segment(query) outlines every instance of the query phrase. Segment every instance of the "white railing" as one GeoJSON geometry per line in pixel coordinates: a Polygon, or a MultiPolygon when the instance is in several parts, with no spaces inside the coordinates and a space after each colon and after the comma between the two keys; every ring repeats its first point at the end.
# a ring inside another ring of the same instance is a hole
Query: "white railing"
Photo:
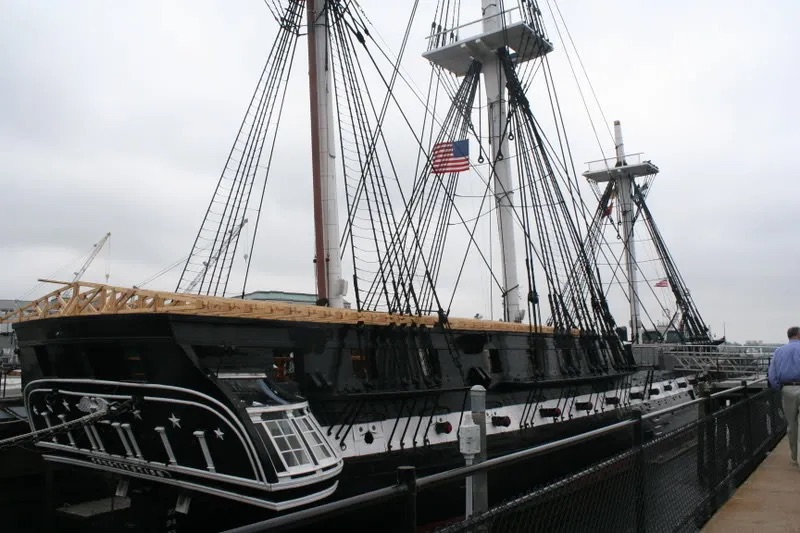
{"type": "MultiPolygon", "coordinates": [[[[615,168],[617,160],[616,157],[611,157],[587,162],[587,171],[591,172],[603,170],[609,170],[615,168]]],[[[641,153],[626,154],[625,159],[628,165],[635,164],[640,164],[642,161],[643,152],[639,152],[641,153]]]]}
{"type": "MultiPolygon", "coordinates": [[[[439,35],[448,35],[452,32],[480,24],[483,24],[485,19],[482,17],[459,25],[451,28],[445,28],[438,32],[433,33],[424,38],[427,40],[441,36],[439,35]]],[[[519,7],[511,7],[503,12],[486,18],[488,19],[505,15],[503,24],[508,25],[517,22],[511,14],[513,12],[519,10],[519,7]]],[[[480,34],[480,28],[476,31],[480,34]]],[[[522,20],[521,15],[519,20],[522,20]]]]}
{"type": "Polygon", "coordinates": [[[673,369],[689,372],[706,372],[711,373],[718,377],[729,378],[760,376],[766,376],[771,358],[775,348],[760,346],[731,346],[727,345],[714,347],[698,345],[671,345],[663,347],[662,353],[665,359],[669,358],[673,364],[673,369]]]}

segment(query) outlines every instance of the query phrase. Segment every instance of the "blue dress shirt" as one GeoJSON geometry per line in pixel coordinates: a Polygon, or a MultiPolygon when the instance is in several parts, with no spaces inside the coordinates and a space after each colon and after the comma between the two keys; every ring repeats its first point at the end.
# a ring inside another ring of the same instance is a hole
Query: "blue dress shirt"
{"type": "Polygon", "coordinates": [[[775,351],[770,363],[768,371],[768,379],[769,383],[772,388],[779,389],[785,384],[789,382],[800,382],[800,340],[791,340],[790,342],[780,347],[775,351]]]}

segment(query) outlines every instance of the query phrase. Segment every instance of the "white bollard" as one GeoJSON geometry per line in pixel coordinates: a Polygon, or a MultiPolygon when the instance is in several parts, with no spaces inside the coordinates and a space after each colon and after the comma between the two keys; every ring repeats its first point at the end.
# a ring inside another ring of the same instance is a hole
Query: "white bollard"
{"type": "MultiPolygon", "coordinates": [[[[481,450],[481,442],[480,427],[474,423],[471,412],[465,412],[459,432],[459,439],[460,451],[465,458],[466,465],[471,465],[475,456],[479,454],[481,450]]],[[[474,497],[473,476],[466,477],[466,507],[465,518],[472,516],[474,497]]]]}

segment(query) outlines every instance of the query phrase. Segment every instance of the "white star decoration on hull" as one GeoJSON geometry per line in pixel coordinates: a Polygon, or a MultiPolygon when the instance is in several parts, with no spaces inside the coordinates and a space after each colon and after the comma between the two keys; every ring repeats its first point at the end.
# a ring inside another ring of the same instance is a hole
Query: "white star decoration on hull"
{"type": "Polygon", "coordinates": [[[133,411],[133,414],[136,419],[142,420],[141,411],[138,409],[137,409],[133,411]]]}
{"type": "Polygon", "coordinates": [[[224,433],[218,428],[214,430],[214,433],[219,440],[223,440],[224,436],[224,433]]]}
{"type": "Polygon", "coordinates": [[[172,423],[174,428],[180,428],[180,419],[173,414],[175,413],[172,413],[170,418],[169,416],[168,420],[172,423]]]}

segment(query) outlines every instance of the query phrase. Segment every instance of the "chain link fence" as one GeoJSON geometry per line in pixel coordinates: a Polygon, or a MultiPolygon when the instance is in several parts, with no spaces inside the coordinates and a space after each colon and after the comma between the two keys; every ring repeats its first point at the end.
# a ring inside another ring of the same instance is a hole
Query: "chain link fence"
{"type": "MultiPolygon", "coordinates": [[[[528,493],[466,520],[438,529],[442,533],[469,532],[636,532],[696,532],[730,496],[785,434],[786,424],[780,408],[780,393],[769,389],[748,395],[746,388],[742,396],[722,397],[705,396],[703,401],[684,407],[698,411],[696,421],[647,442],[641,442],[631,450],[528,493]]],[[[662,416],[680,416],[677,409],[662,416]]]]}

